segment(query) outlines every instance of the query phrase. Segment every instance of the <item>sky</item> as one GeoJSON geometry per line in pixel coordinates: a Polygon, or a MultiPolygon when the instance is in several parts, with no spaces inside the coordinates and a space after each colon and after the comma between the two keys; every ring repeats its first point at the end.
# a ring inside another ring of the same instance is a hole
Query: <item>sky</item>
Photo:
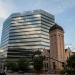
{"type": "Polygon", "coordinates": [[[2,27],[3,23],[8,16],[11,16],[9,15],[16,12],[31,11],[29,10],[41,9],[46,11],[49,12],[49,13],[54,15],[55,17],[55,22],[59,25],[60,25],[64,28],[65,34],[64,35],[65,47],[70,47],[74,52],[75,50],[75,0],[0,0],[0,42],[1,40],[2,27]]]}

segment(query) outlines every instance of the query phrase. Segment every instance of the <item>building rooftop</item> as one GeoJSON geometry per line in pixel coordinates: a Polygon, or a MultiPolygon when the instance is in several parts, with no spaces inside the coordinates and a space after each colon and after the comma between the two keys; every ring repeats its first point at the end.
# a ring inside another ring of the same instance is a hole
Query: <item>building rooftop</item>
{"type": "Polygon", "coordinates": [[[50,28],[49,32],[54,30],[58,29],[64,32],[64,29],[62,27],[55,23],[55,25],[54,25],[50,28]]]}
{"type": "Polygon", "coordinates": [[[10,17],[21,16],[25,16],[30,15],[33,14],[31,15],[36,14],[43,14],[47,16],[52,18],[53,19],[54,19],[54,15],[51,14],[43,10],[39,9],[35,10],[29,11],[27,11],[14,13],[10,15],[10,17]]]}

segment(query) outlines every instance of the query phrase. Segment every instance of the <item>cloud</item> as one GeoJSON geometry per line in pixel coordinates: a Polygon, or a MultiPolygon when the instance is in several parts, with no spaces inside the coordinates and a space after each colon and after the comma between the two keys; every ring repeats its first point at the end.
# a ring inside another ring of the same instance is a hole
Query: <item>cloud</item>
{"type": "Polygon", "coordinates": [[[44,8],[51,12],[52,14],[56,15],[62,13],[67,10],[71,8],[75,8],[75,0],[43,0],[41,1],[42,7],[43,8],[44,8]]]}
{"type": "MultiPolygon", "coordinates": [[[[59,14],[70,8],[75,7],[75,0],[37,0],[37,2],[35,2],[35,5],[38,5],[37,7],[45,9],[55,15],[59,14]]],[[[0,17],[3,18],[7,17],[11,13],[11,10],[13,13],[14,9],[16,10],[18,8],[19,10],[22,10],[20,9],[21,5],[18,4],[18,0],[0,0],[0,9],[1,11],[0,11],[0,17]]],[[[29,7],[28,4],[25,4],[25,5],[23,4],[23,8],[22,9],[25,9],[25,6],[26,8],[29,9],[29,8],[35,8],[35,9],[38,9],[35,7],[32,6],[32,7],[29,7]]],[[[32,2],[29,2],[30,0],[22,0],[21,3],[26,3],[26,2],[30,4],[34,2],[34,0],[31,0],[32,2]]],[[[25,10],[24,11],[25,11],[25,10]]]]}
{"type": "Polygon", "coordinates": [[[75,52],[75,48],[72,44],[68,43],[66,44],[65,45],[65,49],[70,48],[71,50],[71,51],[75,52]]]}
{"type": "Polygon", "coordinates": [[[0,0],[0,18],[6,18],[9,14],[14,8],[14,4],[13,4],[12,0],[0,0]]]}

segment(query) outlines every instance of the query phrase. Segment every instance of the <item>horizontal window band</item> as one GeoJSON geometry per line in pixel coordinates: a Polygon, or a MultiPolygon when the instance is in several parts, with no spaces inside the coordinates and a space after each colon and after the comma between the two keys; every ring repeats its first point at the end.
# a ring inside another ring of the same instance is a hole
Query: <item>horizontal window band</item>
{"type": "Polygon", "coordinates": [[[20,26],[16,27],[11,27],[10,30],[22,29],[26,29],[33,28],[41,28],[41,25],[37,24],[39,25],[33,26],[22,26],[18,27],[20,26]]]}
{"type": "Polygon", "coordinates": [[[14,38],[10,37],[9,40],[18,40],[21,39],[19,40],[26,39],[40,39],[44,38],[45,39],[49,39],[49,38],[41,36],[42,37],[39,36],[35,37],[12,37],[14,38]]]}
{"type": "Polygon", "coordinates": [[[26,21],[22,21],[18,20],[20,21],[11,21],[11,24],[20,23],[27,23],[32,22],[30,23],[34,22],[42,21],[40,20],[36,20],[26,21]]]}
{"type": "Polygon", "coordinates": [[[37,47],[37,50],[39,47],[44,46],[44,47],[50,47],[48,45],[42,45],[42,44],[39,44],[39,45],[28,45],[27,47],[26,45],[22,45],[22,46],[8,46],[9,48],[14,48],[17,47],[17,48],[20,48],[21,47],[22,48],[22,47],[28,48],[29,47],[30,48],[30,47],[33,47],[34,48],[37,47]],[[29,47],[29,46],[31,46],[29,47]]]}
{"type": "MultiPolygon", "coordinates": [[[[19,41],[21,42],[17,41],[12,41],[14,42],[10,41],[9,44],[16,43],[26,43],[33,42],[31,43],[40,42],[41,40],[34,40],[36,41],[19,41]]],[[[46,43],[50,43],[45,41],[42,40],[42,41],[42,42],[46,43]]]]}
{"type": "Polygon", "coordinates": [[[39,34],[37,33],[48,35],[48,32],[47,32],[43,30],[38,30],[36,31],[26,31],[28,32],[24,31],[10,31],[9,34],[13,34],[17,33],[15,34],[19,33],[19,34],[23,32],[25,33],[25,35],[29,34],[27,35],[35,34],[39,34]]]}

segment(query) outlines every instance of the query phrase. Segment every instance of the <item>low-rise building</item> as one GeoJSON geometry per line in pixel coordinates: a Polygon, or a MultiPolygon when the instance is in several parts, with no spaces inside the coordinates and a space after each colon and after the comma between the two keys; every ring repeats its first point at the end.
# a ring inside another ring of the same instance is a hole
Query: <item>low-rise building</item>
{"type": "Polygon", "coordinates": [[[72,54],[73,56],[73,53],[69,47],[65,49],[65,62],[72,54]]]}

